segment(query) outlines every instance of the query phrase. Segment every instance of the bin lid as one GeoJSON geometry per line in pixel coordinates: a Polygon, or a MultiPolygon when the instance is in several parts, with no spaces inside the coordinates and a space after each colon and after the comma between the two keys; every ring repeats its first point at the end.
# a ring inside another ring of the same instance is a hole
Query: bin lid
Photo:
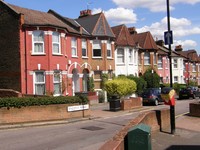
{"type": "Polygon", "coordinates": [[[145,124],[141,123],[137,125],[131,128],[130,128],[128,132],[133,132],[131,131],[137,132],[137,131],[141,132],[141,131],[146,133],[150,133],[151,129],[151,127],[145,124]]]}

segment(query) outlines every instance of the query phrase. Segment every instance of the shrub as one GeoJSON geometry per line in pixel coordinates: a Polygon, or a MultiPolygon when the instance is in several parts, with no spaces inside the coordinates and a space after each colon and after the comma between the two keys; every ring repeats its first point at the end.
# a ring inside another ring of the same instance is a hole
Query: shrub
{"type": "Polygon", "coordinates": [[[135,81],[129,79],[125,77],[121,77],[117,78],[113,79],[115,80],[110,80],[105,83],[105,85],[104,89],[106,90],[109,97],[114,95],[118,95],[120,97],[132,94],[136,91],[136,85],[135,81]]]}
{"type": "Polygon", "coordinates": [[[135,81],[137,86],[136,94],[137,93],[139,96],[141,94],[146,87],[147,85],[146,81],[141,77],[136,77],[132,75],[128,75],[130,76],[127,76],[127,78],[135,81]]]}
{"type": "Polygon", "coordinates": [[[61,97],[25,97],[19,98],[15,97],[7,98],[0,98],[0,108],[3,107],[8,107],[6,108],[14,107],[18,108],[22,107],[31,106],[48,105],[55,104],[65,104],[78,103],[80,104],[89,102],[87,101],[89,100],[84,98],[82,99],[76,96],[70,96],[64,97],[59,96],[61,97]]]}

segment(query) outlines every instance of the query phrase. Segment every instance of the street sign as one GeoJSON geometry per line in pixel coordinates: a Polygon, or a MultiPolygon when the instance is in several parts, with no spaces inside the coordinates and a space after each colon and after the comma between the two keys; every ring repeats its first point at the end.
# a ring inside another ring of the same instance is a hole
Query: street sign
{"type": "Polygon", "coordinates": [[[172,31],[168,31],[164,32],[164,37],[165,45],[168,45],[173,44],[173,35],[172,31]]]}

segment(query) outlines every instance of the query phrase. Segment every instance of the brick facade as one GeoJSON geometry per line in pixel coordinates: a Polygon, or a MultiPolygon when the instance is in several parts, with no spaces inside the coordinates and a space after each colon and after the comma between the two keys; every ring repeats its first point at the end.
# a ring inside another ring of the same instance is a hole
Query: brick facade
{"type": "Polygon", "coordinates": [[[19,31],[20,25],[20,15],[14,14],[7,8],[0,5],[0,54],[1,57],[0,62],[0,82],[1,88],[11,88],[15,90],[20,91],[21,89],[21,79],[20,60],[20,35],[19,31]]]}

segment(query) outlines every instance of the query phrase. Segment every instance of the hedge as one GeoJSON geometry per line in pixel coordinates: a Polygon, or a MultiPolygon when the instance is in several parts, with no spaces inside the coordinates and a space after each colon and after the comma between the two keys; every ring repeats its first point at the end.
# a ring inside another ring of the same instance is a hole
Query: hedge
{"type": "Polygon", "coordinates": [[[105,84],[104,88],[107,92],[109,97],[113,95],[118,95],[120,97],[126,96],[134,93],[136,90],[137,89],[135,81],[128,79],[125,77],[121,77],[119,78],[115,78],[117,79],[107,81],[105,84]]]}
{"type": "Polygon", "coordinates": [[[83,96],[71,96],[63,97],[65,96],[60,96],[58,97],[25,97],[19,98],[15,97],[7,98],[0,98],[0,108],[5,107],[9,108],[11,107],[22,108],[20,107],[33,106],[47,105],[58,104],[70,104],[77,103],[81,104],[86,103],[88,102],[88,98],[83,96]]]}

